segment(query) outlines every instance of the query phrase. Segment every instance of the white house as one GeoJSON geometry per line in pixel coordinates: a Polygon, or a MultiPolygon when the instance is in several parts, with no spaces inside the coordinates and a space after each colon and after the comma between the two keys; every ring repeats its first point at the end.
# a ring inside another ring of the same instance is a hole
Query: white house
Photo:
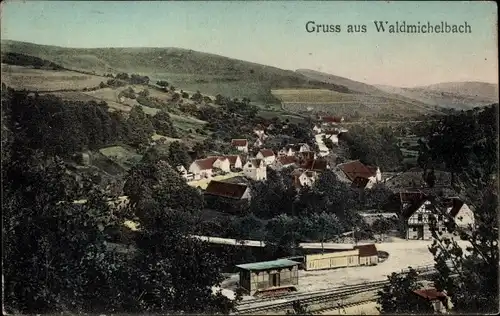
{"type": "Polygon", "coordinates": [[[240,156],[238,155],[226,155],[228,156],[224,156],[229,160],[230,166],[231,168],[238,169],[242,169],[242,161],[240,156]]]}
{"type": "Polygon", "coordinates": [[[267,178],[267,173],[266,166],[263,160],[261,159],[254,158],[249,160],[248,160],[246,164],[244,165],[243,170],[244,175],[249,178],[257,181],[266,180],[267,178]]]}
{"type": "Polygon", "coordinates": [[[237,150],[243,152],[248,153],[248,141],[245,139],[232,139],[231,144],[234,148],[235,146],[237,150]]]}
{"type": "Polygon", "coordinates": [[[261,140],[260,138],[256,140],[253,145],[255,147],[259,147],[263,146],[264,142],[263,144],[263,140],[261,140]]]}
{"type": "Polygon", "coordinates": [[[430,227],[430,218],[433,217],[436,219],[436,230],[443,235],[449,235],[445,223],[452,218],[454,219],[456,224],[461,228],[468,228],[469,225],[474,225],[474,214],[466,204],[457,198],[448,199],[448,202],[444,210],[439,210],[437,206],[433,206],[427,197],[423,197],[422,199],[415,201],[407,206],[402,213],[403,218],[406,222],[406,239],[420,239],[427,240],[432,239],[432,235],[430,227]]]}
{"type": "Polygon", "coordinates": [[[194,174],[194,180],[197,180],[205,178],[211,178],[212,176],[213,170],[213,166],[214,162],[219,158],[217,157],[210,157],[208,158],[195,160],[190,166],[188,171],[194,174]]]}
{"type": "Polygon", "coordinates": [[[192,172],[188,172],[188,171],[184,166],[180,165],[176,167],[177,170],[181,175],[184,178],[188,181],[190,181],[194,179],[194,174],[192,172]]]}
{"type": "MultiPolygon", "coordinates": [[[[230,162],[228,158],[223,156],[221,157],[215,157],[216,159],[213,164],[213,168],[217,168],[225,172],[230,172],[230,162]]],[[[208,157],[211,158],[215,158],[213,157],[208,157]]]]}
{"type": "Polygon", "coordinates": [[[268,165],[273,164],[276,159],[276,157],[274,153],[271,149],[262,149],[257,153],[256,158],[261,159],[263,160],[266,165],[268,165]]]}
{"type": "Polygon", "coordinates": [[[313,131],[316,135],[317,134],[321,133],[322,131],[321,125],[317,124],[315,126],[314,124],[313,131]]]}
{"type": "Polygon", "coordinates": [[[302,187],[307,186],[311,187],[317,179],[318,177],[317,173],[313,171],[301,169],[297,169],[292,172],[292,176],[294,177],[294,182],[297,187],[302,187]]]}
{"type": "Polygon", "coordinates": [[[262,126],[259,125],[253,130],[255,134],[256,134],[258,138],[262,138],[263,134],[264,136],[265,130],[262,126]]]}
{"type": "Polygon", "coordinates": [[[286,155],[287,156],[293,156],[297,153],[299,152],[303,152],[310,151],[310,146],[304,143],[299,143],[297,144],[290,144],[284,147],[279,151],[279,155],[282,156],[286,155]]]}

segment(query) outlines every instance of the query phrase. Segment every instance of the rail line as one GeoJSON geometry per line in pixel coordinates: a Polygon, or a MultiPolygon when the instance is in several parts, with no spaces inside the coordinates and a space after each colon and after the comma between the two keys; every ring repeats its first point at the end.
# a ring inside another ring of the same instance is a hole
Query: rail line
{"type": "MultiPolygon", "coordinates": [[[[245,301],[238,303],[236,314],[249,314],[265,312],[273,310],[282,310],[290,308],[293,306],[293,302],[298,300],[304,303],[312,303],[325,302],[342,299],[353,295],[377,290],[383,288],[383,286],[390,282],[387,280],[379,280],[381,281],[368,282],[357,284],[343,286],[311,292],[307,292],[286,294],[245,301]]],[[[415,271],[419,273],[421,277],[435,272],[436,271],[433,265],[425,265],[427,266],[416,267],[415,271]]],[[[409,269],[403,269],[399,274],[404,274],[409,272],[409,269]]]]}
{"type": "Polygon", "coordinates": [[[376,298],[369,298],[371,299],[366,299],[353,302],[346,303],[340,304],[336,306],[325,307],[317,309],[315,309],[309,312],[310,313],[314,315],[315,314],[321,314],[325,312],[336,311],[344,309],[349,307],[363,305],[367,303],[376,301],[376,298]]]}

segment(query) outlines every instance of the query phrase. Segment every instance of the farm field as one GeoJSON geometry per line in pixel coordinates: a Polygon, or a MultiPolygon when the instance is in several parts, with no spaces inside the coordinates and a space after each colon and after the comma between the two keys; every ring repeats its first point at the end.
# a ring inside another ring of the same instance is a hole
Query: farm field
{"type": "Polygon", "coordinates": [[[274,89],[276,90],[271,90],[272,94],[281,100],[286,103],[321,103],[344,102],[356,102],[358,95],[338,92],[325,89],[274,89]]]}
{"type": "Polygon", "coordinates": [[[110,147],[102,148],[98,151],[108,158],[112,160],[124,168],[128,170],[130,168],[135,164],[141,160],[142,156],[121,146],[114,146],[110,147]]]}
{"type": "Polygon", "coordinates": [[[186,131],[190,129],[196,130],[194,129],[200,128],[207,123],[207,122],[191,117],[181,116],[173,114],[170,114],[171,119],[173,123],[176,127],[186,131]]]}
{"type": "Polygon", "coordinates": [[[36,69],[27,67],[2,64],[1,69],[2,72],[1,77],[2,82],[15,89],[25,89],[31,91],[46,91],[69,90],[79,90],[85,88],[97,87],[101,81],[105,81],[103,77],[78,73],[70,71],[60,71],[36,69]]]}
{"type": "Polygon", "coordinates": [[[273,95],[282,101],[283,108],[292,112],[324,112],[347,116],[373,116],[382,113],[392,113],[407,116],[416,115],[429,112],[429,108],[424,106],[398,99],[374,95],[344,93],[323,89],[276,89],[271,91],[273,95]]]}

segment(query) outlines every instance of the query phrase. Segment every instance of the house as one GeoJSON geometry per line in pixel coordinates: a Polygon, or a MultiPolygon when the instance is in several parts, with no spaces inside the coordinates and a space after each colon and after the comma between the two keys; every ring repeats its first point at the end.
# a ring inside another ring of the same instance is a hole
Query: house
{"type": "Polygon", "coordinates": [[[321,121],[323,125],[327,125],[331,124],[340,123],[344,122],[344,117],[327,116],[323,116],[322,118],[321,116],[321,121]]]}
{"type": "Polygon", "coordinates": [[[254,132],[257,136],[259,139],[265,134],[265,130],[263,126],[259,124],[259,125],[256,126],[253,131],[254,131],[254,132]]]}
{"type": "Polygon", "coordinates": [[[263,146],[264,143],[262,139],[260,138],[259,138],[254,142],[253,147],[258,147],[256,148],[263,146]]]}
{"type": "Polygon", "coordinates": [[[237,169],[242,169],[242,161],[240,156],[238,155],[226,155],[225,157],[229,160],[230,168],[237,169]]]}
{"type": "Polygon", "coordinates": [[[284,168],[295,166],[297,165],[297,158],[293,156],[289,156],[285,155],[286,156],[278,156],[270,167],[275,170],[280,170],[284,168]]]}
{"type": "Polygon", "coordinates": [[[313,171],[318,172],[323,172],[329,169],[329,166],[327,161],[323,159],[318,159],[308,160],[299,164],[300,167],[304,169],[313,171]]]}
{"type": "Polygon", "coordinates": [[[240,151],[247,153],[248,151],[248,141],[245,139],[232,139],[231,144],[231,146],[236,147],[237,150],[240,151]]]}
{"type": "Polygon", "coordinates": [[[417,298],[427,302],[431,303],[433,308],[436,313],[446,313],[447,309],[449,308],[447,295],[443,292],[438,291],[434,288],[426,288],[424,289],[419,289],[413,291],[417,298]]]}
{"type": "Polygon", "coordinates": [[[320,134],[322,131],[321,125],[317,124],[315,124],[313,128],[313,133],[316,134],[320,134]]]}
{"type": "Polygon", "coordinates": [[[313,171],[301,169],[295,169],[292,173],[293,180],[296,187],[299,188],[306,186],[311,187],[317,179],[318,177],[317,173],[313,171]]]}
{"type": "Polygon", "coordinates": [[[296,144],[290,144],[282,148],[279,153],[280,156],[286,155],[289,156],[294,156],[296,153],[301,152],[311,151],[309,145],[308,145],[304,143],[300,143],[296,144]]]}
{"type": "Polygon", "coordinates": [[[371,188],[376,182],[381,182],[382,176],[380,169],[378,167],[368,166],[365,165],[358,160],[357,160],[337,165],[337,173],[340,179],[351,183],[353,187],[364,188],[371,188]]]}
{"type": "Polygon", "coordinates": [[[438,205],[432,203],[432,196],[424,194],[416,195],[418,194],[411,195],[407,194],[401,199],[406,198],[406,203],[402,203],[401,219],[405,222],[405,235],[406,239],[417,239],[428,240],[432,239],[431,226],[431,218],[436,219],[435,226],[436,232],[440,233],[443,235],[449,235],[446,225],[447,222],[453,219],[458,227],[462,229],[466,229],[470,226],[474,226],[474,215],[471,209],[462,201],[458,197],[444,198],[442,203],[438,205]],[[409,196],[412,196],[412,200],[410,200],[409,196]]]}
{"type": "Polygon", "coordinates": [[[228,158],[223,156],[219,156],[221,157],[208,157],[211,158],[216,158],[214,162],[213,163],[213,168],[216,168],[221,170],[225,172],[230,172],[230,162],[228,158]]]}
{"type": "Polygon", "coordinates": [[[264,160],[264,163],[267,165],[273,164],[276,159],[276,157],[274,153],[271,149],[262,149],[257,153],[256,158],[264,160]]]}
{"type": "Polygon", "coordinates": [[[176,167],[177,171],[181,174],[182,177],[188,181],[190,181],[194,179],[194,174],[192,172],[188,172],[188,171],[184,166],[180,165],[176,167]]]}
{"type": "Polygon", "coordinates": [[[239,210],[241,205],[247,205],[251,197],[250,194],[250,188],[244,184],[211,180],[204,192],[204,200],[207,208],[233,214],[239,210]]]}
{"type": "Polygon", "coordinates": [[[251,295],[271,290],[296,290],[295,286],[298,284],[298,279],[299,275],[298,270],[299,262],[294,261],[287,259],[280,259],[272,261],[259,262],[243,264],[235,266],[239,269],[239,283],[242,289],[251,295]]]}
{"type": "Polygon", "coordinates": [[[243,172],[245,176],[249,178],[257,181],[266,180],[267,178],[267,173],[266,166],[263,159],[254,158],[247,161],[243,168],[243,172]]]}
{"type": "Polygon", "coordinates": [[[325,139],[329,139],[333,144],[338,145],[339,141],[338,135],[340,134],[340,130],[338,129],[334,129],[332,130],[330,129],[323,132],[325,139]]]}
{"type": "Polygon", "coordinates": [[[246,185],[242,184],[211,180],[204,192],[205,195],[215,196],[232,199],[241,200],[246,200],[250,199],[250,188],[246,185]]]}
{"type": "Polygon", "coordinates": [[[378,263],[378,252],[375,245],[373,244],[369,244],[365,245],[358,245],[353,248],[356,249],[359,251],[359,265],[377,265],[378,263]]]}
{"type": "Polygon", "coordinates": [[[313,161],[316,157],[316,153],[312,151],[304,151],[296,154],[297,158],[298,156],[299,161],[313,161]]]}
{"type": "Polygon", "coordinates": [[[213,169],[213,165],[214,163],[217,159],[217,157],[208,157],[210,158],[200,159],[193,161],[189,167],[188,171],[194,175],[194,180],[197,180],[205,178],[210,178],[212,177],[213,169]]]}

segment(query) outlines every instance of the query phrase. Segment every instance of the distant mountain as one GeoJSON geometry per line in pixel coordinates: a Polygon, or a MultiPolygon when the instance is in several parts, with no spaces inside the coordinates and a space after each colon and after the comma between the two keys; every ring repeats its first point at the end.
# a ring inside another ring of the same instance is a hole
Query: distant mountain
{"type": "Polygon", "coordinates": [[[220,94],[230,97],[247,97],[259,103],[280,103],[271,93],[271,89],[304,88],[320,88],[343,92],[349,92],[344,86],[317,81],[292,71],[230,58],[218,55],[177,48],[70,48],[35,44],[31,43],[7,40],[1,40],[2,55],[6,56],[16,54],[26,56],[32,56],[61,66],[68,69],[88,72],[98,74],[123,72],[147,75],[154,80],[165,80],[175,86],[191,91],[199,90],[210,95],[220,94]]]}
{"type": "Polygon", "coordinates": [[[397,94],[423,102],[430,105],[446,108],[452,108],[462,110],[467,110],[479,106],[483,106],[499,102],[498,92],[499,94],[498,85],[490,83],[480,82],[447,82],[412,88],[405,88],[377,85],[378,88],[387,92],[397,94]]]}

